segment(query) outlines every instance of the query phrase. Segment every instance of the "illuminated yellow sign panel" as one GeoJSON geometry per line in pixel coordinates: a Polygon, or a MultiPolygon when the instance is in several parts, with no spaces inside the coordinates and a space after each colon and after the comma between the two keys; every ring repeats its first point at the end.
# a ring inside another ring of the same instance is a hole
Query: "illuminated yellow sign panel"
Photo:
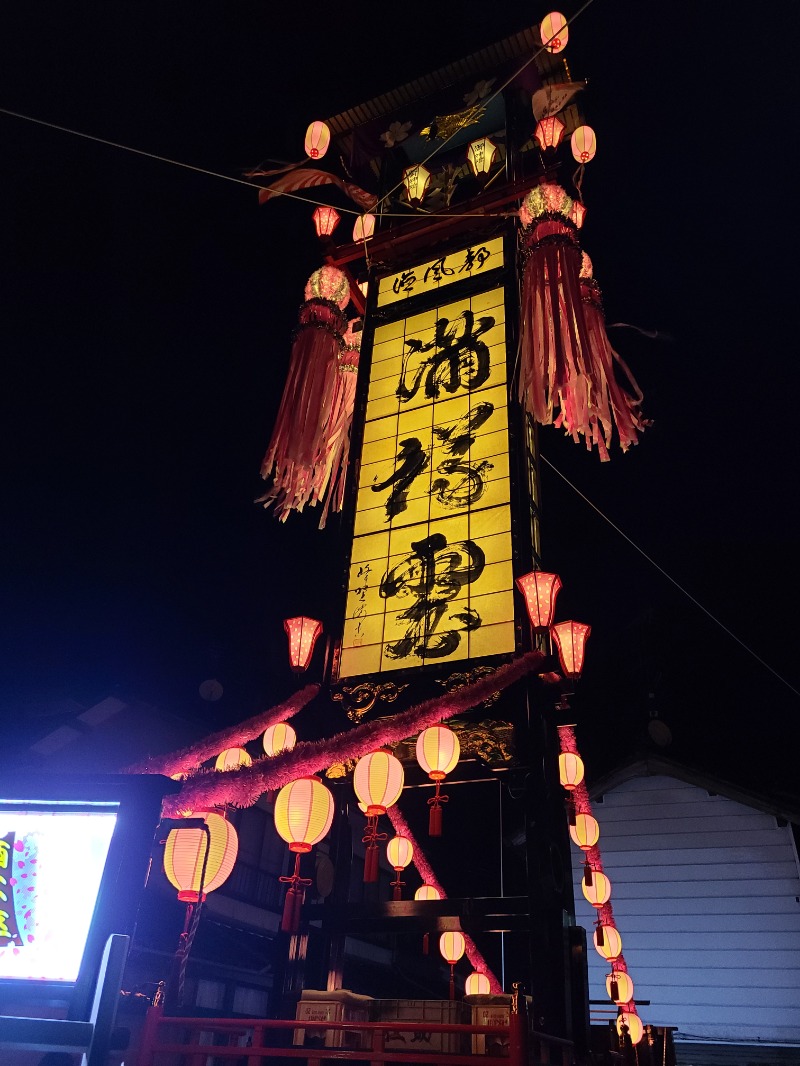
{"type": "Polygon", "coordinates": [[[349,677],[512,652],[515,647],[509,469],[504,291],[498,288],[375,328],[374,342],[339,676],[349,677]]]}
{"type": "Polygon", "coordinates": [[[379,283],[378,294],[378,306],[385,306],[413,296],[440,290],[447,285],[486,273],[503,264],[503,237],[496,237],[482,244],[477,244],[382,279],[379,283]]]}

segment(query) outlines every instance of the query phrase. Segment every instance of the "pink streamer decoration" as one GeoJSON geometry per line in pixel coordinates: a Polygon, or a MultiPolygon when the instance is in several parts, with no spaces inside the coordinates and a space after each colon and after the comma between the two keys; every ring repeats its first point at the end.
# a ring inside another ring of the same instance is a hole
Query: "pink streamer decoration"
{"type": "Polygon", "coordinates": [[[134,774],[162,774],[167,776],[197,769],[202,762],[217,755],[226,748],[242,746],[262,733],[271,725],[286,721],[303,709],[319,693],[320,685],[313,684],[306,686],[283,703],[234,726],[205,737],[199,743],[162,756],[146,759],[127,768],[122,772],[134,774]]]}
{"type": "MultiPolygon", "coordinates": [[[[429,884],[436,888],[443,899],[447,899],[448,895],[436,876],[400,809],[395,805],[387,810],[387,814],[397,834],[407,837],[413,846],[412,862],[425,883],[429,884]]],[[[461,931],[465,941],[465,952],[474,969],[485,974],[489,981],[491,993],[497,995],[503,994],[503,988],[470,935],[461,931]]]]}
{"type": "Polygon", "coordinates": [[[357,758],[383,745],[399,742],[429,726],[473,708],[495,692],[502,690],[534,670],[543,662],[543,654],[533,651],[499,668],[495,673],[451,693],[445,698],[439,697],[424,702],[387,720],[374,720],[320,742],[300,742],[291,752],[255,762],[251,766],[220,774],[208,774],[189,780],[177,795],[169,797],[165,804],[165,815],[170,816],[181,810],[234,803],[238,807],[251,807],[265,791],[277,789],[299,777],[313,774],[334,764],[357,758]]]}
{"type": "MultiPolygon", "coordinates": [[[[576,812],[592,815],[592,808],[586,784],[583,780],[572,790],[572,794],[576,812]]],[[[560,745],[562,753],[571,753],[579,755],[573,726],[564,725],[558,727],[560,745]]],[[[588,861],[593,871],[604,873],[603,864],[599,844],[596,844],[585,853],[588,861]]],[[[600,923],[618,928],[613,913],[614,912],[610,901],[597,910],[600,923]]],[[[623,953],[618,958],[614,963],[614,969],[624,972],[629,972],[623,953]]],[[[622,1008],[626,1011],[636,1011],[635,1000],[631,1001],[622,1008]]]]}

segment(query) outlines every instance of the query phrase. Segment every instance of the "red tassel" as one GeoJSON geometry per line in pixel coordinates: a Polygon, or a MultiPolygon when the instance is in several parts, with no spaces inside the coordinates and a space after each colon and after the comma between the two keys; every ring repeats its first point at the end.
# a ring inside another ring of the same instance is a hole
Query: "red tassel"
{"type": "Polygon", "coordinates": [[[366,848],[365,854],[364,877],[364,883],[374,883],[378,881],[379,868],[378,849],[376,845],[371,845],[366,848]]]}
{"type": "Polygon", "coordinates": [[[429,934],[425,933],[423,937],[423,954],[427,956],[429,953],[429,934]]]}
{"type": "Polygon", "coordinates": [[[429,812],[429,835],[432,837],[442,837],[442,808],[438,805],[431,805],[429,812]]]}

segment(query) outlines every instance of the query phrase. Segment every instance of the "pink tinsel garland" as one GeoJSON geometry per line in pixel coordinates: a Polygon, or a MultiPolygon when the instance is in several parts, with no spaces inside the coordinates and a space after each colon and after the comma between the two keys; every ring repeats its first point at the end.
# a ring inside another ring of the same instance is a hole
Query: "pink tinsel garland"
{"type": "Polygon", "coordinates": [[[242,746],[262,733],[271,725],[286,721],[303,709],[318,694],[320,686],[313,684],[306,686],[283,703],[234,726],[205,737],[196,744],[162,756],[146,759],[127,768],[123,772],[134,774],[162,774],[167,776],[196,769],[203,762],[217,755],[226,748],[242,746]]]}
{"type": "Polygon", "coordinates": [[[322,741],[300,743],[290,752],[257,762],[251,766],[221,774],[207,774],[187,781],[177,796],[170,796],[165,803],[165,816],[188,809],[222,805],[232,803],[240,807],[252,806],[265,791],[277,789],[299,777],[311,775],[332,765],[355,759],[383,745],[401,741],[427,727],[475,707],[495,692],[502,690],[537,668],[545,658],[538,652],[530,652],[501,667],[494,673],[447,695],[426,701],[388,719],[371,721],[322,741]]]}
{"type": "MultiPolygon", "coordinates": [[[[387,810],[388,816],[397,834],[404,836],[411,842],[413,849],[412,862],[425,883],[437,889],[442,899],[448,899],[447,894],[434,872],[403,815],[396,804],[387,810]]],[[[503,993],[502,986],[492,971],[472,938],[467,933],[462,933],[465,941],[465,952],[474,969],[485,974],[489,981],[492,994],[499,995],[503,993]]]]}
{"type": "MultiPolygon", "coordinates": [[[[576,813],[592,815],[592,808],[586,784],[582,781],[572,791],[576,813]]],[[[561,752],[579,755],[573,726],[558,726],[561,752]]],[[[602,859],[599,845],[597,843],[584,854],[594,872],[604,873],[602,859]]],[[[617,928],[610,901],[599,908],[598,917],[602,924],[617,928]]],[[[613,964],[613,969],[627,973],[628,969],[623,954],[621,954],[613,964]]],[[[635,1000],[632,1000],[622,1008],[627,1012],[636,1012],[635,1000]]]]}

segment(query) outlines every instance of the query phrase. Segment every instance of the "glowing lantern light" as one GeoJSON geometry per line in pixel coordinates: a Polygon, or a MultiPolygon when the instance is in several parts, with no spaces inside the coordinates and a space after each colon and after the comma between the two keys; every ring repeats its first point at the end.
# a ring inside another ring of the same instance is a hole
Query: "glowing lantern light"
{"type": "Polygon", "coordinates": [[[307,669],[312,656],[315,644],[323,628],[321,622],[304,616],[300,616],[284,620],[284,627],[289,643],[289,654],[292,671],[300,673],[307,669]]]}
{"type": "Polygon", "coordinates": [[[644,1030],[640,1017],[634,1012],[627,1012],[623,1011],[619,1015],[616,1022],[617,1030],[621,1037],[625,1035],[625,1029],[633,1045],[637,1045],[642,1039],[644,1030]]]}
{"type": "Polygon", "coordinates": [[[473,175],[481,181],[485,181],[488,177],[491,169],[495,162],[498,151],[497,147],[489,137],[484,137],[469,143],[467,150],[467,160],[473,175]]]}
{"type": "Polygon", "coordinates": [[[624,971],[612,969],[611,973],[607,975],[606,982],[606,986],[609,997],[617,1004],[626,1004],[632,1001],[634,996],[634,984],[628,973],[624,971]]]}
{"type": "Polygon", "coordinates": [[[582,125],[574,130],[571,137],[571,147],[573,156],[576,161],[581,164],[585,164],[593,159],[596,153],[596,136],[593,129],[586,125],[582,125]]]}
{"type": "Polygon", "coordinates": [[[366,281],[356,283],[358,288],[366,300],[368,290],[368,282],[366,281]]]}
{"type": "Polygon", "coordinates": [[[310,124],[306,132],[304,145],[306,154],[310,159],[321,159],[325,154],[329,146],[331,137],[330,130],[326,123],[318,120],[310,124]]]}
{"type": "Polygon", "coordinates": [[[311,884],[311,879],[300,878],[300,856],[311,851],[312,847],[325,837],[331,826],[334,810],[333,796],[320,779],[315,776],[299,778],[282,787],[278,793],[274,809],[274,819],[277,832],[289,845],[289,850],[296,854],[293,875],[280,877],[280,881],[289,885],[285,901],[281,927],[282,931],[293,933],[298,930],[305,886],[311,884]]]}
{"type": "Polygon", "coordinates": [[[358,217],[355,223],[353,233],[353,241],[357,243],[365,241],[373,236],[375,225],[375,215],[368,213],[358,217]]]}
{"type": "Polygon", "coordinates": [[[265,753],[271,757],[281,753],[291,751],[296,745],[296,733],[293,727],[286,723],[279,723],[266,728],[262,740],[265,753]]]}
{"type": "Polygon", "coordinates": [[[622,955],[622,939],[616,927],[602,923],[597,926],[593,938],[595,948],[602,957],[612,962],[622,955]]]}
{"type": "Polygon", "coordinates": [[[583,203],[577,199],[573,201],[572,209],[570,213],[570,217],[578,229],[582,228],[585,218],[587,210],[583,203]]]}
{"type": "Polygon", "coordinates": [[[584,779],[584,764],[582,758],[576,753],[568,752],[564,752],[559,755],[559,776],[561,785],[568,791],[574,790],[584,779]]]}
{"type": "Polygon", "coordinates": [[[531,624],[534,630],[543,630],[549,628],[553,618],[557,596],[562,586],[559,575],[540,571],[533,571],[516,579],[516,585],[524,596],[531,624]]]}
{"type": "Polygon", "coordinates": [[[334,231],[340,220],[340,215],[333,207],[323,206],[319,206],[314,211],[312,217],[317,235],[320,239],[329,238],[334,231]]]}
{"type": "Polygon", "coordinates": [[[591,626],[586,624],[573,621],[566,621],[553,626],[551,631],[557,646],[560,664],[566,677],[572,679],[579,679],[584,665],[585,651],[585,645],[591,633],[591,626]]]}
{"type": "Polygon", "coordinates": [[[539,146],[543,151],[550,149],[555,150],[559,145],[562,139],[566,125],[555,115],[550,115],[538,121],[535,131],[534,137],[539,146]]]}
{"type": "Polygon", "coordinates": [[[457,764],[460,753],[460,743],[455,733],[446,726],[436,725],[423,730],[418,737],[416,744],[416,756],[420,766],[436,784],[435,795],[427,802],[430,808],[429,821],[429,836],[442,836],[442,817],[441,804],[448,801],[448,797],[440,794],[441,781],[457,764]]]}
{"type": "Polygon", "coordinates": [[[593,871],[590,881],[584,877],[581,883],[583,894],[587,901],[594,907],[598,909],[608,902],[611,896],[611,883],[608,877],[601,872],[593,871]]]}
{"type": "Polygon", "coordinates": [[[366,846],[364,872],[364,881],[368,883],[378,880],[378,855],[377,844],[379,837],[377,830],[378,817],[396,802],[404,787],[404,772],[401,762],[386,749],[379,749],[360,758],[356,764],[353,777],[353,785],[358,799],[366,806],[367,824],[363,841],[366,846]]]}
{"type": "Polygon", "coordinates": [[[465,984],[465,995],[488,995],[491,991],[491,985],[487,976],[479,971],[473,971],[467,978],[465,984]]]}
{"type": "Polygon", "coordinates": [[[252,758],[244,748],[238,747],[233,747],[222,751],[218,756],[215,763],[215,770],[223,772],[250,766],[252,763],[252,758]]]}
{"type": "Polygon", "coordinates": [[[437,900],[441,899],[441,895],[438,889],[431,885],[424,882],[416,891],[414,896],[415,900],[437,900]]]}
{"type": "Polygon", "coordinates": [[[599,824],[593,816],[585,813],[578,813],[574,824],[569,827],[570,836],[575,844],[584,852],[588,852],[597,842],[599,838],[599,824]]]}
{"type": "Polygon", "coordinates": [[[431,178],[431,172],[424,166],[420,164],[404,169],[402,179],[408,199],[411,204],[420,204],[428,189],[431,178]]]}
{"type": "Polygon", "coordinates": [[[569,29],[565,16],[559,12],[550,12],[542,21],[540,29],[541,42],[549,53],[556,54],[562,51],[567,46],[569,35],[569,29]]]}
{"type": "Polygon", "coordinates": [[[449,997],[451,1001],[455,999],[454,966],[462,957],[465,951],[465,939],[462,933],[458,931],[449,931],[441,934],[439,942],[440,953],[444,959],[450,966],[450,993],[449,997]]]}
{"type": "Polygon", "coordinates": [[[405,883],[400,880],[400,875],[413,859],[413,846],[410,840],[402,835],[397,835],[387,843],[387,858],[397,875],[396,880],[391,882],[393,889],[393,900],[397,901],[402,899],[402,885],[405,883]]]}
{"type": "Polygon", "coordinates": [[[208,893],[217,889],[227,880],[235,863],[238,850],[238,838],[234,826],[217,811],[211,810],[187,811],[187,816],[202,818],[206,824],[208,832],[200,828],[172,829],[168,835],[164,855],[164,868],[167,878],[178,891],[178,899],[183,902],[194,904],[205,898],[208,893]]]}

